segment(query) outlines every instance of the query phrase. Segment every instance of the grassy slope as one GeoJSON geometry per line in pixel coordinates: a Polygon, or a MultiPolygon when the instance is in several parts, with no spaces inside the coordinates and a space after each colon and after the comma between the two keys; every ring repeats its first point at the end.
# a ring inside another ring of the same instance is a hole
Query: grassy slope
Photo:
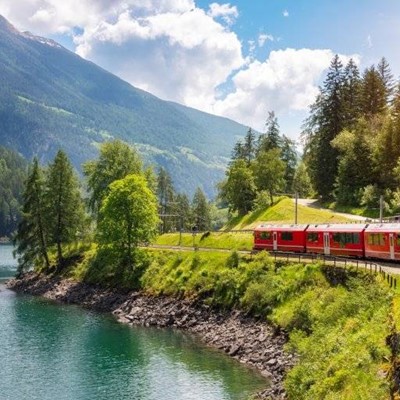
{"type": "MultiPolygon", "coordinates": [[[[226,228],[231,229],[249,229],[254,227],[261,222],[292,223],[294,223],[295,215],[295,205],[292,199],[284,198],[276,204],[266,209],[258,210],[248,214],[246,216],[233,218],[226,228]]],[[[319,210],[314,208],[298,205],[298,223],[330,223],[349,222],[350,220],[331,211],[319,210]]]]}

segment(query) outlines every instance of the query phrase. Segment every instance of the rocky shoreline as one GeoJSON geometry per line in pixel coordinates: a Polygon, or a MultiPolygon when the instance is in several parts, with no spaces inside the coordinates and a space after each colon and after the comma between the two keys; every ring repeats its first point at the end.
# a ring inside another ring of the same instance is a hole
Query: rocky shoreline
{"type": "Polygon", "coordinates": [[[283,351],[283,347],[287,339],[284,333],[269,326],[236,310],[227,312],[215,310],[203,303],[163,296],[151,296],[141,292],[123,291],[104,288],[55,277],[48,277],[28,272],[22,279],[15,279],[8,282],[7,287],[15,291],[27,293],[66,303],[71,303],[99,311],[113,313],[120,322],[132,325],[137,325],[180,329],[197,335],[202,341],[211,346],[220,349],[239,361],[258,370],[270,383],[269,387],[255,395],[255,399],[286,399],[286,394],[283,387],[283,380],[287,371],[295,364],[296,360],[294,356],[283,351]]]}

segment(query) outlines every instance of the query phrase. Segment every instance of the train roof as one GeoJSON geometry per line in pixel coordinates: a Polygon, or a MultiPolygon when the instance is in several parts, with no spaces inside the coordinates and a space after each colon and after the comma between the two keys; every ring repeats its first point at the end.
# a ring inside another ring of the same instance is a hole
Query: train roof
{"type": "Polygon", "coordinates": [[[400,232],[400,223],[381,223],[377,224],[371,224],[367,227],[366,232],[400,232]]]}
{"type": "Polygon", "coordinates": [[[360,233],[364,231],[367,226],[367,224],[354,224],[348,223],[350,224],[310,224],[306,232],[358,232],[360,233]]]}
{"type": "Polygon", "coordinates": [[[272,224],[264,223],[266,224],[257,225],[259,226],[255,227],[255,231],[272,231],[270,230],[279,231],[305,231],[309,225],[305,224],[272,224]]]}

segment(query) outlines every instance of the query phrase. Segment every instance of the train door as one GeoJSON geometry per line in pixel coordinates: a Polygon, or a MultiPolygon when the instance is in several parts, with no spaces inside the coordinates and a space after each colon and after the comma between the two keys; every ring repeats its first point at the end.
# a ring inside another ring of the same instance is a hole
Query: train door
{"type": "Polygon", "coordinates": [[[273,250],[276,251],[277,251],[277,232],[273,232],[273,250]]]}
{"type": "Polygon", "coordinates": [[[394,242],[394,234],[392,233],[390,233],[389,236],[390,253],[390,259],[395,259],[394,242]]]}
{"type": "Polygon", "coordinates": [[[323,235],[324,243],[324,254],[326,255],[330,255],[330,246],[329,233],[325,232],[323,235]]]}

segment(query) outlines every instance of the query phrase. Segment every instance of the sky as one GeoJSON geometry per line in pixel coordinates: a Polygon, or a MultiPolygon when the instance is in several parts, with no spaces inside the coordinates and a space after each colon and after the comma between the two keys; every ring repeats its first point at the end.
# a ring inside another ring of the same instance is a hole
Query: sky
{"type": "Polygon", "coordinates": [[[333,56],[338,53],[345,64],[352,57],[362,70],[378,62],[384,55],[397,79],[400,74],[400,0],[241,0],[226,2],[183,0],[0,0],[0,13],[19,29],[56,40],[70,50],[110,71],[130,83],[159,97],[215,114],[228,117],[262,132],[269,110],[276,113],[282,133],[295,140],[299,138],[302,123],[307,116],[309,107],[313,102],[333,56]]]}

